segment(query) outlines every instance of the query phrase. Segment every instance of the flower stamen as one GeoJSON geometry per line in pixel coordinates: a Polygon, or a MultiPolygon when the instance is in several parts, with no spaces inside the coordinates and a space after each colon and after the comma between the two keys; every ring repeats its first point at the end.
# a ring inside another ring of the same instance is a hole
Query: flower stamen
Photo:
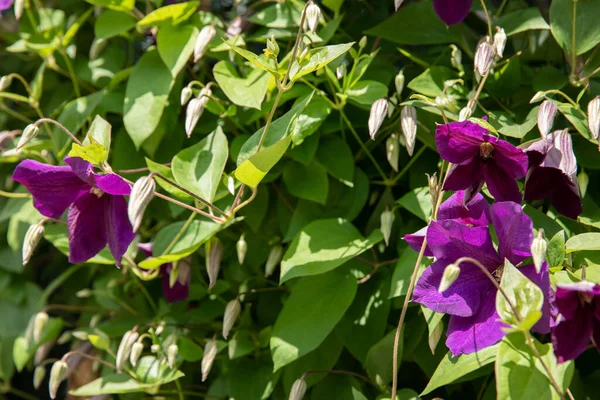
{"type": "Polygon", "coordinates": [[[93,193],[95,195],[99,198],[101,198],[104,194],[104,192],[100,189],[96,187],[92,187],[90,190],[90,193],[93,193]]]}
{"type": "Polygon", "coordinates": [[[484,142],[480,144],[480,146],[479,153],[483,160],[485,161],[493,157],[494,147],[491,143],[487,142],[484,142]]]}

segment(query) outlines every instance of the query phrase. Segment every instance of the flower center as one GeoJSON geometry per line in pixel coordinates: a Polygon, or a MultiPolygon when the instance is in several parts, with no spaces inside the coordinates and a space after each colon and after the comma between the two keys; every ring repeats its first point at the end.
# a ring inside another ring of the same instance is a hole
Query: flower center
{"type": "Polygon", "coordinates": [[[90,193],[92,193],[98,197],[99,198],[101,198],[104,194],[104,192],[100,189],[96,187],[92,187],[90,191],[90,193]]]}
{"type": "Polygon", "coordinates": [[[590,293],[584,292],[578,292],[579,298],[582,305],[584,306],[591,303],[594,297],[594,295],[590,293]]]}
{"type": "Polygon", "coordinates": [[[487,160],[493,156],[494,147],[491,143],[487,142],[483,142],[485,143],[481,143],[479,151],[480,156],[481,156],[484,161],[487,160]]]}
{"type": "Polygon", "coordinates": [[[496,269],[492,274],[498,283],[500,283],[503,275],[504,269],[504,265],[502,265],[496,269]]]}

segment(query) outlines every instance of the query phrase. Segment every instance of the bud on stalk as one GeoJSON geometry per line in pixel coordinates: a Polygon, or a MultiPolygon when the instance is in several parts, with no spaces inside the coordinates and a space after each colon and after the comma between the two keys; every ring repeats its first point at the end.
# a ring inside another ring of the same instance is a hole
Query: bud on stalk
{"type": "Polygon", "coordinates": [[[459,117],[458,121],[461,122],[462,122],[469,119],[471,117],[472,111],[469,107],[469,106],[462,108],[459,113],[459,117]]]}
{"type": "Polygon", "coordinates": [[[544,99],[545,95],[545,92],[541,91],[538,91],[531,99],[529,103],[532,104],[533,104],[544,99]]]}
{"type": "Polygon", "coordinates": [[[345,63],[341,63],[336,69],[336,77],[338,80],[342,80],[346,74],[347,72],[347,67],[345,63]]]}
{"type": "Polygon", "coordinates": [[[0,92],[1,92],[7,89],[12,83],[13,78],[9,75],[5,76],[0,77],[0,92]]]}
{"type": "Polygon", "coordinates": [[[493,46],[486,41],[482,41],[477,48],[474,61],[475,67],[475,71],[479,73],[482,77],[488,72],[491,67],[494,57],[496,51],[493,46]]]}
{"type": "Polygon", "coordinates": [[[172,344],[168,347],[167,352],[167,357],[169,368],[173,369],[175,366],[175,364],[178,352],[178,347],[176,344],[172,344]]]}
{"type": "Polygon", "coordinates": [[[374,140],[376,134],[380,128],[384,120],[387,115],[388,107],[388,102],[386,98],[380,98],[373,103],[370,110],[370,116],[368,121],[369,133],[372,140],[374,140]]]}
{"type": "Polygon", "coordinates": [[[411,157],[414,151],[417,129],[416,108],[412,106],[408,105],[403,107],[401,113],[401,126],[403,134],[405,138],[407,150],[411,157]]]}
{"type": "Polygon", "coordinates": [[[302,376],[302,378],[298,379],[294,382],[290,391],[289,400],[302,400],[304,396],[307,389],[307,385],[305,380],[302,376]]]}
{"type": "Polygon", "coordinates": [[[554,119],[557,112],[557,104],[550,100],[545,100],[541,105],[538,111],[537,118],[537,125],[542,137],[546,138],[550,132],[553,125],[554,119]]]}
{"type": "Polygon", "coordinates": [[[180,95],[180,101],[182,106],[186,105],[191,98],[193,94],[193,93],[192,89],[188,86],[187,86],[183,88],[180,95]]]}
{"type": "Polygon", "coordinates": [[[134,343],[136,342],[139,337],[139,333],[132,331],[127,331],[123,336],[118,348],[116,358],[116,367],[119,372],[125,364],[126,360],[128,359],[134,343]]]}
{"type": "Polygon", "coordinates": [[[39,243],[43,235],[44,231],[44,226],[42,222],[32,225],[29,227],[25,235],[23,244],[22,253],[23,265],[28,264],[33,253],[35,249],[39,243]]]}
{"type": "Polygon", "coordinates": [[[226,307],[224,315],[222,333],[224,338],[227,339],[230,331],[233,326],[238,318],[241,312],[241,304],[239,300],[235,299],[229,302],[226,307]]]}
{"type": "Polygon", "coordinates": [[[206,265],[207,271],[209,278],[209,289],[212,289],[216,283],[220,268],[221,261],[223,248],[222,244],[218,238],[213,238],[207,243],[206,248],[206,265]]]}
{"type": "Polygon", "coordinates": [[[236,246],[238,261],[242,266],[243,264],[246,256],[248,245],[247,247],[247,242],[245,241],[244,234],[242,234],[236,244],[236,246]]]}
{"type": "Polygon", "coordinates": [[[195,98],[188,102],[186,111],[185,128],[186,134],[189,139],[192,133],[200,118],[204,110],[205,104],[200,98],[195,98]]]}
{"type": "Polygon", "coordinates": [[[214,361],[216,357],[218,349],[216,340],[212,339],[206,342],[204,349],[204,354],[201,363],[202,378],[202,382],[206,381],[212,367],[214,361]]]}
{"type": "Polygon", "coordinates": [[[594,138],[597,139],[599,138],[600,130],[600,96],[597,96],[589,102],[587,107],[588,115],[588,126],[591,133],[594,138]]]}
{"type": "Polygon", "coordinates": [[[33,327],[33,331],[34,343],[39,344],[42,338],[42,334],[46,325],[48,321],[49,317],[47,313],[42,311],[36,314],[34,320],[33,327]]]}
{"type": "Polygon", "coordinates": [[[133,344],[130,355],[129,359],[131,364],[135,367],[139,358],[141,355],[144,347],[142,343],[138,342],[137,342],[133,344]]]}
{"type": "Polygon", "coordinates": [[[532,242],[531,248],[531,252],[534,265],[537,273],[540,273],[542,265],[544,261],[546,254],[547,249],[547,245],[546,241],[544,237],[544,233],[543,229],[539,229],[536,236],[532,242]]]}
{"type": "Polygon", "coordinates": [[[194,63],[197,63],[203,56],[206,51],[209,44],[212,41],[216,34],[216,28],[212,25],[208,25],[203,27],[199,33],[195,44],[194,51],[194,63]]]}
{"type": "Polygon", "coordinates": [[[315,33],[319,22],[319,20],[321,13],[320,8],[315,4],[311,2],[306,9],[306,18],[308,26],[312,33],[315,33]]]}
{"type": "Polygon", "coordinates": [[[396,91],[398,97],[399,99],[401,95],[404,87],[405,81],[405,77],[402,70],[400,70],[394,79],[394,83],[396,91]]]}
{"type": "Polygon", "coordinates": [[[14,5],[14,12],[16,20],[19,21],[24,11],[26,0],[15,0],[14,5]]]}
{"type": "Polygon", "coordinates": [[[388,246],[392,228],[395,218],[394,211],[387,209],[380,215],[381,228],[380,228],[383,234],[386,246],[388,246]]]}
{"type": "Polygon", "coordinates": [[[23,131],[19,139],[17,146],[17,150],[21,149],[22,147],[32,140],[38,135],[39,131],[39,129],[37,125],[33,124],[30,124],[26,126],[26,127],[23,131]]]}
{"type": "Polygon", "coordinates": [[[145,176],[136,181],[132,188],[128,205],[128,216],[133,228],[133,232],[137,232],[142,222],[145,210],[154,196],[156,183],[153,178],[149,176],[145,176]]]}
{"type": "Polygon", "coordinates": [[[504,51],[507,39],[507,36],[503,28],[496,26],[496,32],[494,35],[493,46],[498,57],[501,58],[503,57],[503,51],[504,51]]]}
{"type": "Polygon", "coordinates": [[[398,172],[398,163],[399,159],[400,149],[398,138],[394,133],[386,140],[386,155],[388,162],[394,171],[398,172]]]}
{"type": "Polygon", "coordinates": [[[460,269],[458,265],[453,263],[444,268],[443,274],[438,290],[439,293],[442,293],[448,289],[458,278],[460,273],[460,269]]]}
{"type": "Polygon", "coordinates": [[[33,384],[34,387],[37,391],[41,385],[46,374],[46,370],[44,366],[37,366],[34,371],[33,384]]]}
{"type": "Polygon", "coordinates": [[[279,245],[275,245],[277,246],[272,247],[268,256],[265,266],[265,277],[269,277],[274,271],[277,266],[280,262],[282,258],[283,254],[283,248],[279,245]]]}
{"type": "Polygon", "coordinates": [[[267,57],[271,56],[276,59],[279,53],[280,49],[276,40],[274,36],[272,35],[266,42],[267,46],[266,53],[267,57]]]}
{"type": "Polygon", "coordinates": [[[57,392],[60,385],[62,381],[66,376],[68,370],[68,366],[66,362],[59,360],[53,364],[50,374],[49,383],[49,392],[51,399],[56,398],[57,392]]]}

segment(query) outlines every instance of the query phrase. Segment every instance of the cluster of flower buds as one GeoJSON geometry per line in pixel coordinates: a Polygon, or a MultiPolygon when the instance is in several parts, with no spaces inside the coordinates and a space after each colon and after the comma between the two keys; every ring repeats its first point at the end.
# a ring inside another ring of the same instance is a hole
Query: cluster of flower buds
{"type": "Polygon", "coordinates": [[[203,27],[199,33],[195,44],[194,51],[194,63],[197,63],[204,55],[210,43],[214,38],[216,34],[216,30],[214,25],[208,25],[203,27]]]}
{"type": "Polygon", "coordinates": [[[41,222],[30,226],[27,231],[24,238],[22,252],[23,265],[28,264],[35,249],[43,236],[44,231],[44,227],[43,222],[41,222]]]}
{"type": "Polygon", "coordinates": [[[209,279],[209,289],[212,289],[216,283],[220,269],[221,262],[223,249],[223,246],[221,242],[218,238],[213,238],[207,243],[206,248],[206,267],[209,279]]]}
{"type": "Polygon", "coordinates": [[[208,85],[202,89],[197,97],[190,100],[187,106],[186,112],[185,127],[186,134],[189,139],[192,133],[200,118],[203,113],[212,93],[208,85]]]}
{"type": "Polygon", "coordinates": [[[271,276],[277,266],[280,262],[283,256],[283,246],[277,245],[272,247],[268,256],[265,266],[265,277],[271,276]]]}
{"type": "Polygon", "coordinates": [[[231,329],[234,325],[238,318],[241,312],[241,303],[237,298],[230,301],[227,305],[224,313],[222,333],[225,340],[229,335],[231,329]]]}
{"type": "Polygon", "coordinates": [[[417,131],[417,124],[416,107],[409,105],[402,107],[401,114],[401,127],[406,143],[406,147],[409,155],[412,156],[414,151],[415,144],[417,131]]]}
{"type": "Polygon", "coordinates": [[[145,210],[155,194],[155,182],[152,176],[145,176],[136,181],[132,188],[128,205],[128,216],[133,228],[133,232],[137,232],[141,224],[145,210]]]}
{"type": "Polygon", "coordinates": [[[116,360],[116,366],[118,371],[121,371],[126,362],[129,357],[132,350],[134,343],[139,339],[139,333],[131,330],[125,333],[122,338],[117,351],[116,360]]]}
{"type": "Polygon", "coordinates": [[[201,362],[202,382],[206,381],[211,370],[218,351],[218,347],[216,339],[211,339],[206,342],[204,349],[204,353],[201,362]]]}
{"type": "Polygon", "coordinates": [[[537,125],[542,137],[546,139],[550,132],[552,128],[557,111],[557,104],[550,100],[545,100],[541,105],[538,111],[537,118],[537,125]]]}
{"type": "Polygon", "coordinates": [[[298,379],[297,379],[293,384],[290,391],[289,400],[302,400],[306,392],[307,388],[306,380],[302,377],[298,379]]]}
{"type": "Polygon", "coordinates": [[[369,134],[372,140],[374,140],[376,135],[380,128],[383,122],[387,115],[388,109],[388,100],[385,98],[380,98],[373,103],[370,110],[370,114],[368,122],[369,134]]]}

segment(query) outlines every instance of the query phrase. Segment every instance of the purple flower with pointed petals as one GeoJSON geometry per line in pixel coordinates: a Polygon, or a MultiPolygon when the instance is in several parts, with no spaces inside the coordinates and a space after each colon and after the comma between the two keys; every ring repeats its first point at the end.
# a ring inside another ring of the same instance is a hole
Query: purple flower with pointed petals
{"type": "Polygon", "coordinates": [[[524,198],[528,200],[540,200],[548,197],[552,205],[562,214],[575,220],[582,211],[582,205],[577,180],[577,163],[572,147],[571,137],[567,130],[553,132],[545,139],[541,139],[533,143],[525,149],[527,155],[529,159],[529,170],[526,178],[524,198]]]}
{"type": "MultiPolygon", "coordinates": [[[[173,263],[165,263],[160,266],[160,273],[162,277],[162,285],[163,295],[168,302],[172,303],[186,300],[189,296],[190,276],[188,263],[180,262],[177,280],[174,283],[172,287],[170,284],[170,276],[171,272],[174,267],[173,263]]],[[[143,253],[150,257],[153,255],[152,251],[153,247],[152,243],[140,243],[138,246],[143,253]]]]}
{"type": "MultiPolygon", "coordinates": [[[[448,220],[453,220],[469,226],[483,226],[487,227],[490,223],[487,215],[489,208],[489,204],[481,194],[477,194],[473,197],[472,201],[465,205],[464,198],[464,191],[457,191],[440,205],[437,215],[437,221],[448,220]]],[[[427,226],[414,233],[405,235],[404,239],[414,251],[419,252],[427,231],[427,226]]],[[[433,254],[427,245],[424,255],[431,257],[433,254]]]]}
{"type": "Polygon", "coordinates": [[[0,0],[0,11],[3,11],[9,9],[12,5],[14,0],[0,0]]]}
{"type": "Polygon", "coordinates": [[[558,284],[554,303],[559,313],[556,324],[552,331],[552,340],[554,351],[559,363],[574,359],[584,352],[591,338],[596,346],[600,345],[600,285],[585,281],[575,283],[558,284]]]}
{"type": "Polygon", "coordinates": [[[474,194],[478,193],[485,181],[490,192],[497,201],[511,201],[521,203],[521,196],[516,180],[526,175],[528,162],[527,157],[522,150],[505,141],[489,135],[485,129],[468,121],[438,125],[436,131],[436,144],[441,157],[445,160],[454,164],[444,183],[443,190],[466,190],[465,203],[469,202],[474,194]]]}
{"type": "Polygon", "coordinates": [[[78,157],[64,159],[68,166],[54,166],[43,164],[33,160],[24,160],[16,168],[13,174],[13,180],[23,184],[33,196],[34,207],[44,216],[59,219],[68,207],[69,263],[82,263],[93,257],[108,244],[117,266],[121,266],[121,259],[135,236],[127,214],[127,203],[124,196],[129,195],[131,188],[122,178],[115,174],[102,175],[95,173],[92,164],[78,157]]]}
{"type": "MultiPolygon", "coordinates": [[[[423,272],[415,288],[413,300],[434,311],[451,315],[447,335],[447,345],[454,355],[472,353],[497,343],[505,334],[501,328],[507,325],[500,321],[495,306],[497,290],[495,286],[478,267],[468,262],[460,263],[460,276],[445,292],[439,293],[438,289],[445,267],[462,257],[469,257],[478,261],[487,268],[489,272],[500,280],[505,258],[516,265],[531,255],[530,249],[533,238],[531,219],[523,212],[519,204],[511,202],[499,202],[490,207],[489,216],[498,238],[498,250],[494,248],[488,227],[471,227],[452,220],[447,220],[431,223],[427,231],[427,241],[432,253],[438,259],[423,272]]],[[[548,267],[545,262],[539,275],[532,264],[518,268],[525,276],[540,287],[544,294],[543,316],[534,327],[535,332],[548,333],[550,329],[550,308],[549,301],[552,291],[549,280],[548,267]]]]}
{"type": "Polygon", "coordinates": [[[448,25],[453,25],[459,23],[465,19],[469,12],[472,4],[472,0],[433,0],[435,11],[441,20],[448,25]]]}

